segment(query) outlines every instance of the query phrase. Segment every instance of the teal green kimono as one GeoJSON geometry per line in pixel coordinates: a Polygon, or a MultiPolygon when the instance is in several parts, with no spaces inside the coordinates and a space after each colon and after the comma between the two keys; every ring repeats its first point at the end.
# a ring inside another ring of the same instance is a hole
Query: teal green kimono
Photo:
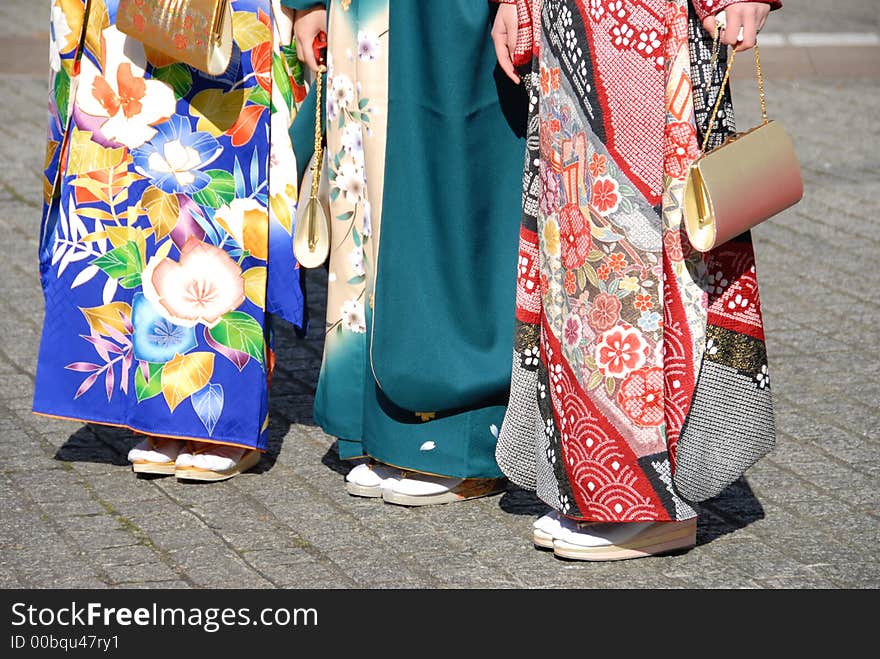
{"type": "MultiPolygon", "coordinates": [[[[329,41],[325,107],[332,232],[325,351],[315,403],[315,418],[325,431],[338,437],[343,459],[367,454],[382,462],[422,472],[458,477],[499,477],[493,455],[508,396],[514,305],[526,97],[498,71],[490,36],[490,4],[485,0],[425,3],[382,0],[332,1],[329,6],[329,41]]],[[[314,118],[301,111],[293,130],[298,163],[308,161],[314,118]]],[[[284,0],[290,6],[314,4],[284,0]]]]}

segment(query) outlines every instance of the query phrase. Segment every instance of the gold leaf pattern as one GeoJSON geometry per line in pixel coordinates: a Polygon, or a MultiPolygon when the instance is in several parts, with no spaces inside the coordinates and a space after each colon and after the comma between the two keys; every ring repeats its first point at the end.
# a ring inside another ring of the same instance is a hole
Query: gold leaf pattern
{"type": "Polygon", "coordinates": [[[206,352],[196,352],[185,355],[177,355],[170,361],[166,363],[162,371],[162,393],[172,413],[179,404],[208,384],[213,373],[215,354],[206,352]]]}
{"type": "Polygon", "coordinates": [[[107,335],[108,331],[106,327],[110,327],[124,334],[128,333],[122,319],[123,316],[127,318],[131,317],[131,306],[127,303],[118,301],[96,307],[86,308],[79,308],[92,330],[101,335],[107,335]]]}
{"type": "Polygon", "coordinates": [[[198,117],[197,130],[209,132],[215,138],[227,132],[238,119],[244,106],[246,98],[246,91],[242,89],[223,94],[222,90],[214,88],[205,90],[195,95],[190,102],[190,112],[193,116],[198,117]]]}
{"type": "Polygon", "coordinates": [[[248,51],[260,44],[269,41],[272,36],[269,29],[265,24],[261,22],[253,12],[243,11],[234,12],[233,19],[233,38],[243,52],[248,51]]]}
{"type": "Polygon", "coordinates": [[[174,229],[178,221],[180,213],[180,207],[178,197],[167,193],[151,185],[143,194],[141,202],[155,232],[156,240],[162,240],[174,229]]]}
{"type": "Polygon", "coordinates": [[[267,269],[264,267],[253,267],[244,272],[242,276],[244,281],[245,294],[249,300],[262,309],[266,308],[265,307],[267,280],[267,269]]]}

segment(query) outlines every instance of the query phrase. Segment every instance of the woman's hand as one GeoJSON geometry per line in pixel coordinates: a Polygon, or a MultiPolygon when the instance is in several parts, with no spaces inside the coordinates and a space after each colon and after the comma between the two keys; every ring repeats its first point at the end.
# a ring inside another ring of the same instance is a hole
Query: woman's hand
{"type": "Polygon", "coordinates": [[[494,44],[498,62],[502,70],[514,83],[519,84],[521,80],[513,64],[513,55],[515,51],[518,31],[518,18],[516,5],[504,3],[499,5],[491,36],[494,44]]]}
{"type": "Polygon", "coordinates": [[[318,72],[318,66],[312,46],[315,38],[319,33],[326,30],[327,18],[326,8],[319,6],[309,9],[296,11],[293,26],[296,50],[298,59],[314,72],[318,72]]]}
{"type": "MultiPolygon", "coordinates": [[[[753,48],[756,44],[757,34],[763,27],[770,12],[770,4],[761,2],[739,2],[727,6],[724,11],[727,19],[726,26],[721,35],[721,42],[726,45],[735,46],[737,51],[743,51],[753,48]],[[738,40],[742,28],[742,40],[738,40]]],[[[703,22],[704,29],[710,34],[714,35],[716,26],[716,20],[714,16],[709,16],[703,22]]]]}

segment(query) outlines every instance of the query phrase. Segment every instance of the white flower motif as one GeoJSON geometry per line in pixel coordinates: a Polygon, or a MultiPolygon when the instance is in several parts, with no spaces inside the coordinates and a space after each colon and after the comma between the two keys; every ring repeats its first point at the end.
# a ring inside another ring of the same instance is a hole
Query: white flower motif
{"type": "Polygon", "coordinates": [[[617,26],[616,26],[611,30],[614,37],[614,44],[618,46],[628,47],[631,43],[631,41],[635,33],[634,29],[624,22],[617,26]]]}
{"type": "Polygon", "coordinates": [[[358,246],[353,248],[349,256],[349,258],[352,270],[355,276],[365,276],[365,266],[363,250],[362,246],[358,246]]]}
{"type": "Polygon", "coordinates": [[[354,163],[349,161],[345,161],[340,166],[333,184],[337,188],[345,195],[347,201],[352,204],[357,204],[365,195],[365,182],[362,169],[354,163]]]}
{"type": "Polygon", "coordinates": [[[335,102],[340,110],[346,110],[354,99],[354,87],[350,79],[345,74],[337,74],[333,79],[331,83],[331,91],[329,97],[335,100],[335,102]]]}
{"type": "Polygon", "coordinates": [[[749,305],[750,301],[749,298],[744,297],[740,294],[736,294],[735,298],[727,303],[730,310],[735,310],[738,308],[742,310],[746,309],[749,305]]]}
{"type": "Polygon", "coordinates": [[[374,61],[380,55],[381,49],[381,45],[377,36],[370,32],[361,30],[357,36],[358,42],[358,57],[360,61],[374,61]]]}
{"type": "Polygon", "coordinates": [[[138,148],[153,138],[157,132],[153,125],[166,121],[175,113],[177,101],[172,88],[162,81],[145,78],[144,66],[146,61],[143,51],[134,40],[129,40],[113,26],[102,31],[105,57],[101,70],[86,56],[82,60],[79,88],[82,92],[77,95],[77,103],[81,111],[94,117],[107,118],[100,129],[107,139],[120,143],[131,149],[138,148]],[[137,62],[129,59],[128,55],[137,56],[137,62]]]}
{"type": "Polygon", "coordinates": [[[347,123],[343,129],[341,140],[342,145],[346,152],[359,155],[363,155],[363,135],[360,123],[356,122],[347,123]]]}
{"type": "Polygon", "coordinates": [[[529,368],[536,368],[539,363],[539,350],[537,346],[531,346],[522,353],[522,358],[523,366],[529,368]]]}
{"type": "Polygon", "coordinates": [[[765,364],[761,366],[760,371],[756,374],[755,378],[759,388],[764,389],[768,387],[770,383],[769,373],[768,370],[768,366],[765,364]]]}
{"type": "Polygon", "coordinates": [[[344,328],[354,333],[366,333],[366,327],[364,309],[363,303],[356,299],[352,299],[344,301],[341,310],[342,321],[344,328]]]}
{"type": "Polygon", "coordinates": [[[539,382],[537,386],[538,393],[540,398],[542,399],[546,398],[547,389],[545,385],[541,382],[539,382]]]}
{"type": "Polygon", "coordinates": [[[656,30],[647,30],[640,33],[638,43],[636,47],[638,51],[643,51],[645,54],[650,55],[656,50],[661,47],[662,43],[656,30]]]}
{"type": "Polygon", "coordinates": [[[608,10],[611,14],[615,14],[619,18],[621,19],[625,17],[627,12],[622,0],[612,0],[607,3],[608,10]]]}

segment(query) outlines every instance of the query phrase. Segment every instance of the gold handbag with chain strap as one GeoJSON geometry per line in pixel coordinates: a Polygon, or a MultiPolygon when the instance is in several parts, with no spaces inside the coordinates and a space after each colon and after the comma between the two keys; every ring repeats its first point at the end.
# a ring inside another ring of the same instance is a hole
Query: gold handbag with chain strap
{"type": "Polygon", "coordinates": [[[117,12],[116,26],[120,31],[167,56],[214,76],[224,74],[230,64],[233,44],[232,11],[229,0],[120,0],[117,12]]]}
{"type": "MultiPolygon", "coordinates": [[[[801,170],[791,138],[779,122],[768,119],[759,50],[755,45],[755,60],[763,123],[747,131],[731,136],[722,145],[707,153],[707,147],[735,58],[736,50],[732,52],[710,119],[699,157],[689,167],[684,192],[684,221],[689,240],[695,249],[704,253],[732,239],[800,201],[803,195],[803,184],[801,170]]],[[[720,49],[720,30],[716,28],[714,62],[720,49]]]]}

